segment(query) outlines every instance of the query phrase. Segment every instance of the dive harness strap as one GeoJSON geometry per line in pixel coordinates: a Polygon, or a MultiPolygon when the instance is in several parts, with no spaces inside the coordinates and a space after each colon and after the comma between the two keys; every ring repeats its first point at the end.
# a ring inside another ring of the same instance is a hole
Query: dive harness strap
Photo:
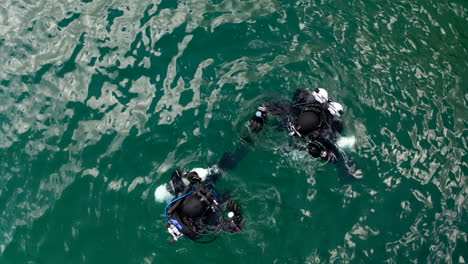
{"type": "Polygon", "coordinates": [[[300,137],[302,137],[301,133],[299,132],[293,124],[289,123],[288,125],[289,135],[289,136],[293,137],[292,136],[296,135],[300,137]]]}

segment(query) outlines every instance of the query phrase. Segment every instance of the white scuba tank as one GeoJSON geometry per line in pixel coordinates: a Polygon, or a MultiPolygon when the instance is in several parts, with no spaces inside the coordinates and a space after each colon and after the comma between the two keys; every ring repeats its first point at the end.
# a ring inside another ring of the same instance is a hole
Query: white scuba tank
{"type": "Polygon", "coordinates": [[[312,93],[312,95],[316,101],[322,104],[327,102],[328,100],[328,92],[323,88],[316,88],[312,93]]]}
{"type": "Polygon", "coordinates": [[[330,104],[329,102],[328,110],[333,116],[340,117],[343,112],[343,108],[342,105],[336,102],[331,102],[330,104]]]}
{"type": "MultiPolygon", "coordinates": [[[[165,203],[170,201],[174,199],[172,182],[170,182],[158,186],[155,191],[154,193],[155,199],[155,201],[161,203],[165,203]]],[[[196,172],[201,179],[202,182],[205,181],[210,174],[212,169],[199,168],[195,168],[190,171],[191,172],[196,172]]],[[[182,177],[182,181],[186,187],[187,186],[191,183],[186,179],[186,178],[182,177]]]]}

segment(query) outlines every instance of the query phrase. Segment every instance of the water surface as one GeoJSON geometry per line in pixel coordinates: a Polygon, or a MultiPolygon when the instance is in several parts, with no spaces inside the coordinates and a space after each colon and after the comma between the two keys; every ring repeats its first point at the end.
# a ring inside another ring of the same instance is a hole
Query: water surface
{"type": "Polygon", "coordinates": [[[0,248],[0,263],[184,263],[189,262],[224,263],[465,263],[468,259],[467,186],[467,135],[468,21],[466,1],[280,1],[266,0],[156,1],[86,0],[79,1],[5,0],[0,7],[0,248]],[[216,162],[225,151],[233,150],[246,132],[246,125],[256,106],[266,100],[289,100],[296,88],[325,87],[332,98],[345,106],[346,136],[356,138],[356,145],[346,153],[355,158],[365,176],[362,181],[343,182],[333,167],[310,159],[303,150],[292,148],[287,136],[270,127],[254,138],[255,144],[236,170],[228,173],[218,184],[219,190],[230,191],[243,207],[246,221],[245,233],[223,234],[214,244],[202,245],[185,240],[169,245],[164,227],[163,204],[156,203],[153,194],[156,187],[166,182],[175,168],[207,167],[216,162]]]}

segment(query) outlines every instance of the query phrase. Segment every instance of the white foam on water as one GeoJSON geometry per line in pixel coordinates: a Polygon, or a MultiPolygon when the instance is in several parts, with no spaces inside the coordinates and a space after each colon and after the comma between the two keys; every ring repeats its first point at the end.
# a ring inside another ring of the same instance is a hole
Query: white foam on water
{"type": "Polygon", "coordinates": [[[310,155],[305,151],[296,149],[286,149],[283,155],[287,156],[290,160],[295,161],[303,161],[309,159],[310,159],[310,155]]]}
{"type": "Polygon", "coordinates": [[[353,136],[349,136],[351,137],[340,137],[337,142],[337,145],[342,149],[354,149],[355,144],[356,140],[357,139],[353,136]]]}
{"type": "Polygon", "coordinates": [[[161,203],[166,203],[172,200],[174,197],[167,189],[166,184],[161,184],[163,185],[158,186],[155,191],[154,193],[155,197],[155,201],[161,203]]]}

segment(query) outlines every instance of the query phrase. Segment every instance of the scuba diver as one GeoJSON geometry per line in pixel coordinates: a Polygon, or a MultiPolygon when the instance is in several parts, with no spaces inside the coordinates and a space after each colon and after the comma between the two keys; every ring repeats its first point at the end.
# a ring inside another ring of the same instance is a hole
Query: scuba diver
{"type": "Polygon", "coordinates": [[[294,95],[294,103],[274,103],[266,102],[259,106],[256,112],[250,120],[250,127],[254,133],[258,133],[262,130],[268,114],[279,116],[282,122],[287,128],[290,136],[298,136],[307,139],[314,140],[320,138],[327,138],[335,142],[343,130],[343,124],[341,117],[344,113],[341,104],[334,102],[329,98],[326,90],[322,88],[317,88],[312,92],[306,89],[302,88],[297,90],[294,95]]]}
{"type": "MultiPolygon", "coordinates": [[[[243,144],[235,153],[228,152],[224,154],[219,163],[212,168],[208,169],[197,168],[185,173],[178,170],[172,173],[171,179],[171,183],[161,187],[166,188],[177,197],[169,203],[165,208],[165,215],[168,220],[166,227],[168,231],[172,236],[170,242],[174,242],[184,235],[195,242],[204,243],[213,242],[221,231],[234,232],[241,232],[243,225],[243,217],[241,213],[241,207],[232,200],[224,197],[228,195],[220,195],[214,188],[214,184],[227,170],[234,169],[247,151],[247,146],[243,144]]],[[[155,193],[158,193],[159,186],[155,193]]]]}
{"type": "Polygon", "coordinates": [[[259,133],[263,128],[263,126],[267,119],[267,114],[275,115],[280,117],[283,125],[287,128],[290,136],[298,136],[312,142],[319,140],[326,140],[331,142],[335,142],[343,130],[343,122],[340,117],[344,114],[341,104],[334,102],[329,98],[326,90],[322,88],[317,88],[312,92],[306,89],[302,88],[297,90],[294,95],[294,103],[274,103],[266,102],[259,106],[256,112],[250,120],[250,127],[254,133],[259,133]]]}
{"type": "Polygon", "coordinates": [[[350,165],[346,156],[336,143],[344,128],[343,122],[341,118],[344,113],[342,105],[329,98],[326,90],[322,88],[317,88],[312,92],[304,88],[295,91],[293,98],[294,103],[280,102],[266,102],[259,106],[249,122],[251,130],[255,133],[259,133],[262,129],[267,119],[267,115],[273,115],[278,116],[283,127],[287,128],[289,136],[302,138],[307,144],[307,148],[310,155],[315,158],[320,158],[328,163],[337,164],[339,168],[345,168],[347,172],[355,178],[360,178],[363,176],[356,169],[355,165],[350,165]]]}

